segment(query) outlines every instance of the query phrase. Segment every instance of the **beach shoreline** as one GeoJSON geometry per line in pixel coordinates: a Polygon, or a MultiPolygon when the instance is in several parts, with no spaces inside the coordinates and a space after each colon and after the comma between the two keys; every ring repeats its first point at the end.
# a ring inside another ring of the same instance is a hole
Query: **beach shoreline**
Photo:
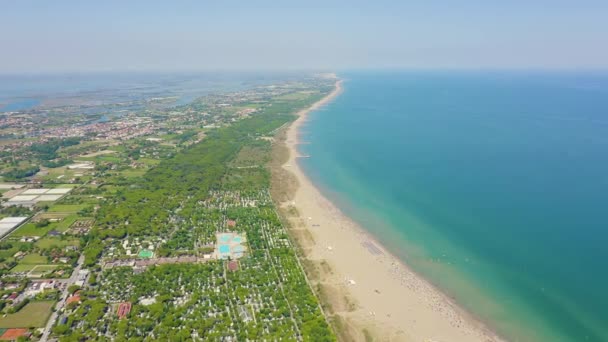
{"type": "Polygon", "coordinates": [[[283,178],[276,187],[290,188],[281,196],[273,195],[283,217],[288,223],[292,237],[296,240],[311,285],[321,300],[327,316],[334,326],[340,326],[338,333],[341,339],[364,340],[370,336],[378,340],[402,341],[503,341],[497,335],[426,280],[417,274],[393,255],[360,226],[345,215],[316,188],[298,164],[299,129],[307,119],[308,114],[335,99],[343,90],[342,81],[336,78],[335,89],[325,97],[308,108],[297,113],[298,117],[277,140],[278,144],[283,144],[287,154],[279,164],[281,171],[273,170],[273,178],[283,178]],[[277,172],[285,172],[290,175],[276,176],[277,172]]]}

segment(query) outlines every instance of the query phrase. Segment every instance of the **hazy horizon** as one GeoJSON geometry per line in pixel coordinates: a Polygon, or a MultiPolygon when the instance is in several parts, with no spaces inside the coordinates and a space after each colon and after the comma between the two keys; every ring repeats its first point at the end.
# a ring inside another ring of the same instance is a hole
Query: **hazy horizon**
{"type": "Polygon", "coordinates": [[[232,4],[183,1],[164,3],[153,1],[106,1],[102,3],[26,1],[4,4],[0,16],[0,44],[4,47],[0,59],[0,73],[44,73],[121,71],[170,72],[242,70],[247,71],[281,71],[375,69],[608,69],[608,46],[605,42],[608,31],[608,4],[600,1],[577,3],[544,0],[533,3],[514,1],[507,3],[474,0],[447,6],[435,1],[403,3],[395,1],[370,3],[355,1],[335,1],[277,5],[267,1],[232,4]]]}

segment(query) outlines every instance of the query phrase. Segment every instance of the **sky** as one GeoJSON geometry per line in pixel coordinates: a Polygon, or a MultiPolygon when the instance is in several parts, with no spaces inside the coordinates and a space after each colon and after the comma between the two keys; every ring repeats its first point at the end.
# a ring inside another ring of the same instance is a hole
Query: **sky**
{"type": "Polygon", "coordinates": [[[62,1],[0,0],[0,73],[84,71],[132,71],[285,70],[339,70],[363,68],[429,68],[502,69],[506,68],[589,69],[608,69],[608,1],[604,0],[509,0],[331,1],[239,1],[235,0],[169,1],[62,1]]]}

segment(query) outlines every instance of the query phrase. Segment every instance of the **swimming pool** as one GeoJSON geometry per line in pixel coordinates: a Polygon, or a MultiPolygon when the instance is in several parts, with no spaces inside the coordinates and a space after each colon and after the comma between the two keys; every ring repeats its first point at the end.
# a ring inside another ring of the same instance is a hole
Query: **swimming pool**
{"type": "Polygon", "coordinates": [[[242,257],[247,249],[247,247],[243,245],[246,241],[246,237],[242,236],[237,233],[229,232],[223,232],[221,233],[217,233],[217,246],[216,255],[218,259],[238,258],[242,257]]]}
{"type": "Polygon", "coordinates": [[[219,245],[219,252],[222,254],[229,254],[230,252],[230,246],[225,244],[221,244],[223,245],[219,245]]]}

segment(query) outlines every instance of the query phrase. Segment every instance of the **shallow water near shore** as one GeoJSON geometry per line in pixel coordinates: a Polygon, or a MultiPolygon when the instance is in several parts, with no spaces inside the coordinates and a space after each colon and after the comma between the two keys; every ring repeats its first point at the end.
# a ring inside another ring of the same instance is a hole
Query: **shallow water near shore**
{"type": "Polygon", "coordinates": [[[477,73],[473,72],[344,73],[344,92],[324,108],[311,113],[301,131],[301,152],[312,157],[299,160],[303,169],[328,197],[395,254],[508,339],[523,341],[607,341],[608,274],[605,270],[608,236],[605,213],[608,194],[608,74],[517,72],[477,73]]]}

